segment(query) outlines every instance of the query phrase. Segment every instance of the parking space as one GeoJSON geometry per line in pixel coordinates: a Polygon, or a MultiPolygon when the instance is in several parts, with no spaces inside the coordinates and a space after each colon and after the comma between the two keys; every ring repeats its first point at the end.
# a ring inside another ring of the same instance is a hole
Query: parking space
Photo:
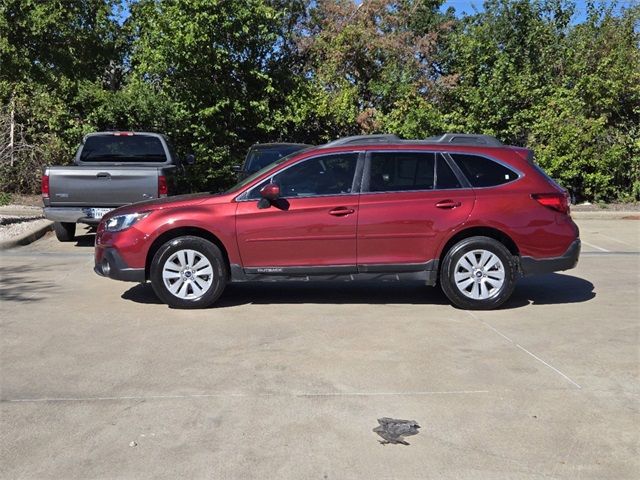
{"type": "Polygon", "coordinates": [[[412,283],[304,283],[231,285],[215,308],[197,311],[172,310],[159,303],[149,285],[126,284],[98,277],[93,273],[92,234],[81,236],[76,244],[59,244],[51,234],[29,246],[0,253],[1,291],[0,478],[399,478],[504,479],[571,478],[638,478],[639,414],[640,222],[632,220],[578,219],[584,248],[578,267],[572,271],[521,279],[511,300],[499,311],[469,312],[452,308],[439,290],[412,283]],[[416,420],[422,426],[419,435],[407,438],[411,446],[381,445],[372,429],[383,416],[416,420]]]}

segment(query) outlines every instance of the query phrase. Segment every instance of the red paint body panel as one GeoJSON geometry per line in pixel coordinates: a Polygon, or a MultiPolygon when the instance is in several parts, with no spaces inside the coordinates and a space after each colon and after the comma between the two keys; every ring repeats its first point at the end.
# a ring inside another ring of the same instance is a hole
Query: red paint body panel
{"type": "Polygon", "coordinates": [[[356,265],[356,230],[358,214],[358,195],[342,195],[307,198],[288,198],[289,207],[286,211],[274,207],[259,209],[256,201],[246,201],[238,202],[236,223],[238,244],[243,267],[356,265]],[[339,208],[354,212],[336,216],[328,213],[339,208]]]}
{"type": "Polygon", "coordinates": [[[473,210],[475,195],[472,189],[461,189],[457,190],[423,191],[361,194],[358,227],[358,264],[379,264],[424,263],[433,258],[437,258],[437,250],[449,233],[464,223],[473,210]],[[436,203],[446,200],[458,201],[461,206],[449,209],[436,208],[436,203]]]}

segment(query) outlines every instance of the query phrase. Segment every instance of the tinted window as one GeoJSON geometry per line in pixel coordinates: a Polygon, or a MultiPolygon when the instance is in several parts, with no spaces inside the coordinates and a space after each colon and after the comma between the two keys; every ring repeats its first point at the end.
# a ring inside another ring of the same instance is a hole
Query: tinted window
{"type": "MultiPolygon", "coordinates": [[[[358,154],[330,155],[318,157],[303,161],[272,177],[271,182],[280,185],[281,197],[300,197],[320,195],[335,195],[352,193],[352,189],[358,154]]],[[[270,181],[265,181],[251,191],[249,198],[260,198],[259,190],[270,181]]]]}
{"type": "Polygon", "coordinates": [[[475,155],[461,154],[451,154],[451,156],[456,162],[473,187],[486,187],[499,185],[510,182],[518,178],[518,175],[510,169],[500,164],[485,157],[475,155]]]}
{"type": "Polygon", "coordinates": [[[437,154],[436,181],[436,189],[448,189],[461,188],[461,185],[458,179],[455,175],[451,168],[441,154],[437,154]]]}
{"type": "Polygon", "coordinates": [[[434,188],[435,178],[435,155],[431,153],[411,152],[374,152],[371,156],[371,161],[369,183],[369,192],[425,190],[434,188]]]}
{"type": "Polygon", "coordinates": [[[304,146],[294,145],[296,146],[285,146],[274,148],[253,148],[248,152],[245,168],[245,172],[252,173],[259,170],[272,163],[292,153],[305,148],[304,146]]]}
{"type": "Polygon", "coordinates": [[[91,136],[87,138],[81,151],[80,160],[84,162],[166,162],[167,160],[163,145],[158,137],[141,135],[126,136],[118,135],[100,135],[98,136],[91,136]]]}

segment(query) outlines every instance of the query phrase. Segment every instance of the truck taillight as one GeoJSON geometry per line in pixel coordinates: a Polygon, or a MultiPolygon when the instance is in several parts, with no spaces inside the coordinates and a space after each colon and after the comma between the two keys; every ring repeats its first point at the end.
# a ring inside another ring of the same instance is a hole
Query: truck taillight
{"type": "Polygon", "coordinates": [[[570,210],[568,198],[568,194],[564,193],[548,193],[532,194],[531,197],[539,203],[544,206],[551,209],[565,214],[569,214],[570,210]]]}
{"type": "Polygon", "coordinates": [[[161,174],[158,178],[158,197],[164,197],[168,195],[168,189],[167,180],[165,176],[161,174]]]}
{"type": "Polygon", "coordinates": [[[49,176],[47,175],[42,175],[41,180],[41,189],[42,197],[44,198],[48,198],[49,196],[49,176]]]}

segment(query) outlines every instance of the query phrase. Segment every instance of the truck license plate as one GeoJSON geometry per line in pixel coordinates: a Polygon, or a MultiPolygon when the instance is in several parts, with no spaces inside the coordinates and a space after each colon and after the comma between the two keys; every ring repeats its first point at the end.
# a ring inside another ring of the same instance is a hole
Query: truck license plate
{"type": "Polygon", "coordinates": [[[89,208],[87,212],[89,217],[92,218],[96,219],[100,219],[106,214],[112,210],[111,208],[89,208]]]}

